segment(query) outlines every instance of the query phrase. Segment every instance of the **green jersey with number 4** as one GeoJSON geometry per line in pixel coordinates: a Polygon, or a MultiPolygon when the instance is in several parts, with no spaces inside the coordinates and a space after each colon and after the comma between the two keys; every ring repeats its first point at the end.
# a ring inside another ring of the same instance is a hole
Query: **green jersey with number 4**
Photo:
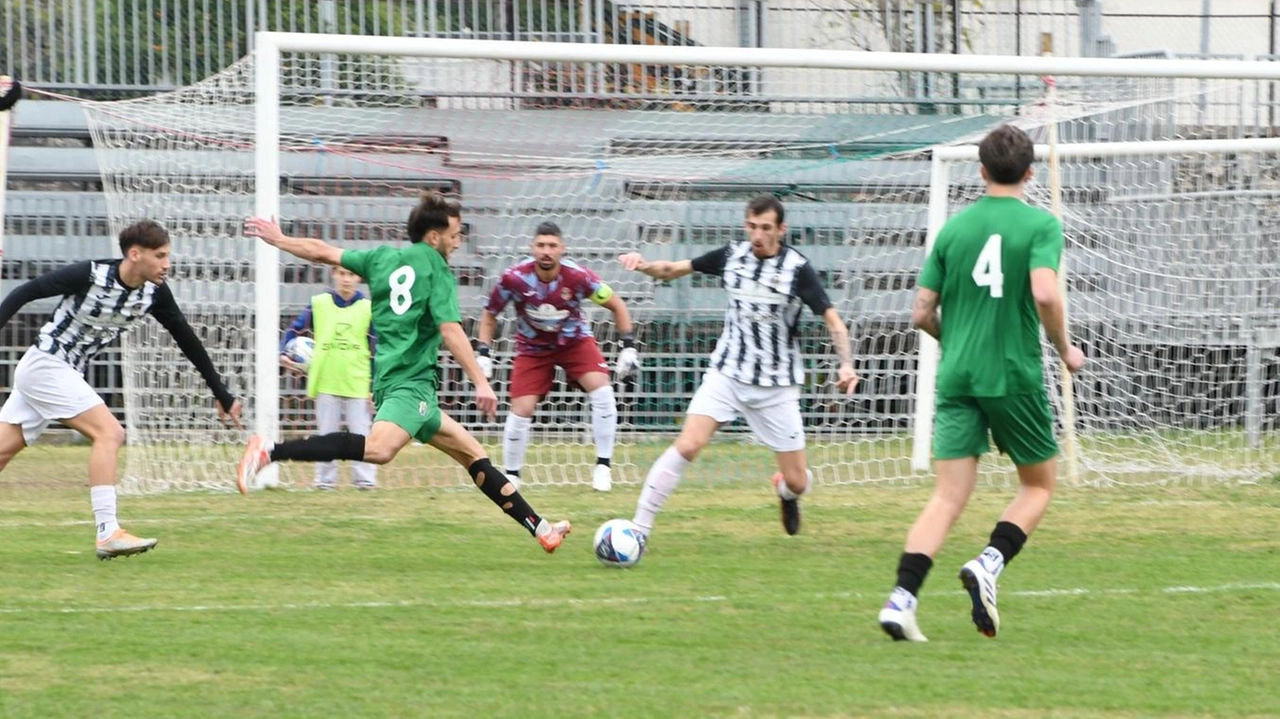
{"type": "Polygon", "coordinates": [[[1044,387],[1040,323],[1031,289],[1030,271],[1039,268],[1058,270],[1063,246],[1062,224],[1051,213],[1029,206],[1017,198],[985,196],[950,219],[941,230],[921,272],[918,285],[940,293],[942,354],[937,379],[937,394],[944,396],[997,397],[1034,392],[1044,387]]]}
{"type": "Polygon", "coordinates": [[[406,385],[437,381],[438,352],[442,341],[440,324],[461,321],[456,279],[438,250],[422,241],[403,247],[385,246],[370,250],[345,250],[341,257],[342,266],[365,278],[371,293],[373,323],[377,337],[376,374],[373,385],[375,394],[406,385]]]}

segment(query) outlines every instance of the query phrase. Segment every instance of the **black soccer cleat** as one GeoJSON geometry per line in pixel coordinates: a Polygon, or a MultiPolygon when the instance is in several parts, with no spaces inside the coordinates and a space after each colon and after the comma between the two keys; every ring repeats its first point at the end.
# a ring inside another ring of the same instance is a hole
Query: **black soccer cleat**
{"type": "Polygon", "coordinates": [[[780,499],[781,509],[781,518],[784,529],[788,535],[795,535],[800,531],[801,515],[798,500],[794,500],[780,499]]]}
{"type": "MultiPolygon", "coordinates": [[[[788,535],[795,535],[800,531],[801,515],[798,499],[785,499],[780,496],[781,515],[781,519],[784,529],[788,535]]],[[[781,472],[774,474],[773,481],[776,490],[780,487],[783,479],[781,472]]]]}

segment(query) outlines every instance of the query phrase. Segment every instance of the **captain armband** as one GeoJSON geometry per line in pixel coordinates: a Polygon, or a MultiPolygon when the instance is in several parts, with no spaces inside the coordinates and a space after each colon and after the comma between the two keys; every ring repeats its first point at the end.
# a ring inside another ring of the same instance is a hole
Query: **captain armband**
{"type": "Polygon", "coordinates": [[[600,287],[588,298],[597,305],[603,305],[609,301],[614,295],[612,288],[608,284],[601,283],[600,287]]]}

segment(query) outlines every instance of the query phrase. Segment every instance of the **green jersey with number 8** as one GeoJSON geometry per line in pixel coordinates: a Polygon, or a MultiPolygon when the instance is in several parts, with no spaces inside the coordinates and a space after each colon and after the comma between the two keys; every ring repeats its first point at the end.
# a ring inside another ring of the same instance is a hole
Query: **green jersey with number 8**
{"type": "Polygon", "coordinates": [[[371,294],[373,322],[377,337],[376,374],[373,385],[375,394],[406,385],[437,382],[438,355],[442,339],[440,331],[441,323],[461,322],[456,279],[438,250],[425,242],[417,242],[404,247],[385,246],[370,250],[345,250],[341,257],[341,265],[366,279],[371,294]]]}
{"type": "Polygon", "coordinates": [[[1031,289],[1030,271],[1040,268],[1058,269],[1063,246],[1062,226],[1058,219],[1046,211],[1029,206],[1017,198],[985,196],[944,223],[917,283],[940,294],[942,354],[937,379],[937,391],[940,396],[1000,397],[1042,390],[1044,384],[1040,323],[1031,289]]]}

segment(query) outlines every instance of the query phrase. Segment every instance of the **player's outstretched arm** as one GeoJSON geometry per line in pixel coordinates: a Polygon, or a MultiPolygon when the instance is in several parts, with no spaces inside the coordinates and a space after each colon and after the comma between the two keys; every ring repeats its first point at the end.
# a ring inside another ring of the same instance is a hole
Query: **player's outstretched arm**
{"type": "Polygon", "coordinates": [[[13,289],[0,304],[0,327],[4,327],[23,306],[38,299],[81,293],[89,290],[92,285],[91,274],[91,262],[85,261],[59,268],[22,284],[13,289]]]}
{"type": "Polygon", "coordinates": [[[216,398],[220,418],[225,423],[229,422],[237,428],[241,428],[241,403],[229,392],[206,350],[183,315],[167,285],[160,285],[155,292],[155,298],[150,310],[152,315],[172,336],[185,356],[197,369],[216,398]]]}
{"type": "Polygon", "coordinates": [[[342,250],[318,239],[289,237],[285,235],[275,220],[257,217],[247,218],[244,224],[244,234],[249,237],[256,237],[281,250],[304,260],[336,266],[341,264],[342,250]]]}
{"type": "Polygon", "coordinates": [[[1073,345],[1070,341],[1065,319],[1065,306],[1059,287],[1056,270],[1046,268],[1038,268],[1031,271],[1031,286],[1037,312],[1044,327],[1046,335],[1070,372],[1075,373],[1084,365],[1085,358],[1081,349],[1073,345]]]}
{"type": "Polygon", "coordinates": [[[486,418],[496,417],[497,397],[483,373],[472,349],[470,341],[459,322],[445,322],[440,325],[442,343],[460,365],[476,389],[476,404],[486,418]]]}
{"type": "Polygon", "coordinates": [[[834,307],[828,307],[823,313],[822,317],[827,327],[832,344],[838,358],[837,387],[847,393],[853,393],[860,379],[853,366],[852,355],[849,333],[846,324],[834,307]]]}
{"type": "Polygon", "coordinates": [[[625,269],[629,271],[637,271],[659,280],[673,280],[690,274],[694,271],[691,260],[669,261],[645,261],[640,253],[633,252],[620,255],[618,259],[625,269]]]}

